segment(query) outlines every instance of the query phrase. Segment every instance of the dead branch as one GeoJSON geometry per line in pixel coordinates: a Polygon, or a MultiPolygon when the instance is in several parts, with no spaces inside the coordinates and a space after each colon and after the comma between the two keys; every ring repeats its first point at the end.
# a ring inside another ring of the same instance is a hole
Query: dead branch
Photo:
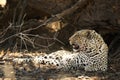
{"type": "Polygon", "coordinates": [[[79,8],[81,8],[81,11],[83,7],[88,4],[88,2],[92,1],[90,0],[77,0],[79,1],[70,8],[65,10],[60,13],[55,15],[55,17],[56,15],[58,19],[60,19],[67,15],[71,14],[77,10],[79,8]]]}
{"type": "Polygon", "coordinates": [[[81,11],[83,7],[88,4],[88,2],[92,1],[90,0],[78,0],[78,2],[76,3],[71,7],[63,11],[62,12],[55,15],[51,15],[53,16],[48,20],[47,19],[46,23],[57,21],[65,17],[66,16],[67,16],[73,13],[79,8],[81,8],[81,11]]]}
{"type": "Polygon", "coordinates": [[[90,1],[92,0],[80,0],[70,8],[63,11],[62,12],[55,15],[52,15],[52,17],[48,19],[42,24],[37,27],[26,30],[22,31],[25,32],[26,32],[37,29],[48,24],[48,23],[60,20],[61,19],[65,16],[71,14],[77,10],[78,8],[82,8],[81,9],[90,1]]]}

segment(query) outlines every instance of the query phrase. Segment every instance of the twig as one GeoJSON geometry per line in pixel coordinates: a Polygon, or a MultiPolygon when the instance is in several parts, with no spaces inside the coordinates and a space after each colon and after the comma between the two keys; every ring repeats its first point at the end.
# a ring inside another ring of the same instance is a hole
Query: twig
{"type": "Polygon", "coordinates": [[[21,40],[21,49],[22,47],[22,41],[24,43],[26,50],[27,48],[28,50],[27,45],[23,37],[22,36],[22,35],[19,36],[21,40]]]}
{"type": "Polygon", "coordinates": [[[0,38],[4,38],[2,37],[5,36],[6,32],[11,28],[13,24],[11,22],[10,25],[0,34],[0,38]]]}
{"type": "Polygon", "coordinates": [[[55,33],[54,37],[54,41],[55,40],[64,45],[65,45],[63,42],[58,39],[57,40],[58,33],[55,33]]]}
{"type": "Polygon", "coordinates": [[[12,38],[18,35],[19,34],[15,34],[13,35],[8,37],[0,41],[0,44],[11,38],[12,38]]]}

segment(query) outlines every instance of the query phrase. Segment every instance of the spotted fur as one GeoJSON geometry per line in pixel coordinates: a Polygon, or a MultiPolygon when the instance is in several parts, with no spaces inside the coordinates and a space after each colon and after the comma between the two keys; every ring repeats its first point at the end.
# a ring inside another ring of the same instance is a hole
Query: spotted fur
{"type": "Polygon", "coordinates": [[[87,64],[85,67],[85,70],[88,71],[100,71],[98,70],[102,71],[106,71],[107,70],[107,66],[108,60],[107,62],[108,56],[108,47],[106,43],[104,41],[100,34],[99,35],[96,31],[92,30],[82,30],[77,32],[72,36],[71,36],[69,40],[70,40],[70,44],[73,46],[73,50],[79,53],[79,54],[83,53],[88,57],[84,60],[88,63],[87,64]]]}

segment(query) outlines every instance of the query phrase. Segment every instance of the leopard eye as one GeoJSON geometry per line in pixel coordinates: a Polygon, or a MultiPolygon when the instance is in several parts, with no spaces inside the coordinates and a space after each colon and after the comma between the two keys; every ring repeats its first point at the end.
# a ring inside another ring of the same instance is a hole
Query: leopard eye
{"type": "Polygon", "coordinates": [[[76,45],[74,44],[73,42],[72,46],[76,45]]]}

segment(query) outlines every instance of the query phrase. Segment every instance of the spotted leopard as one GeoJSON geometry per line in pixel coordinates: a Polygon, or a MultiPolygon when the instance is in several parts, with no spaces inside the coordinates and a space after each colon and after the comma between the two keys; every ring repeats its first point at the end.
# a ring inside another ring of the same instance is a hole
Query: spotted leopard
{"type": "Polygon", "coordinates": [[[88,71],[98,71],[98,70],[102,71],[106,71],[107,70],[107,66],[108,60],[107,62],[108,54],[108,47],[106,43],[104,41],[100,34],[99,34],[94,30],[82,30],[77,32],[72,36],[71,36],[69,40],[70,40],[70,43],[73,47],[73,51],[78,52],[80,54],[82,53],[88,57],[84,60],[87,62],[87,66],[85,66],[85,70],[88,71]]]}
{"type": "Polygon", "coordinates": [[[90,30],[86,29],[87,30],[82,30],[78,31],[73,35],[69,38],[69,41],[70,43],[73,47],[73,52],[68,51],[64,50],[60,50],[52,53],[51,54],[47,54],[43,56],[37,56],[32,58],[28,60],[24,59],[20,60],[19,58],[14,59],[14,62],[19,60],[22,61],[31,61],[36,64],[43,65],[47,66],[49,69],[53,69],[65,71],[74,70],[84,69],[86,71],[106,71],[107,69],[107,57],[108,49],[107,45],[104,41],[100,34],[99,34],[95,31],[94,30],[90,30]]]}

